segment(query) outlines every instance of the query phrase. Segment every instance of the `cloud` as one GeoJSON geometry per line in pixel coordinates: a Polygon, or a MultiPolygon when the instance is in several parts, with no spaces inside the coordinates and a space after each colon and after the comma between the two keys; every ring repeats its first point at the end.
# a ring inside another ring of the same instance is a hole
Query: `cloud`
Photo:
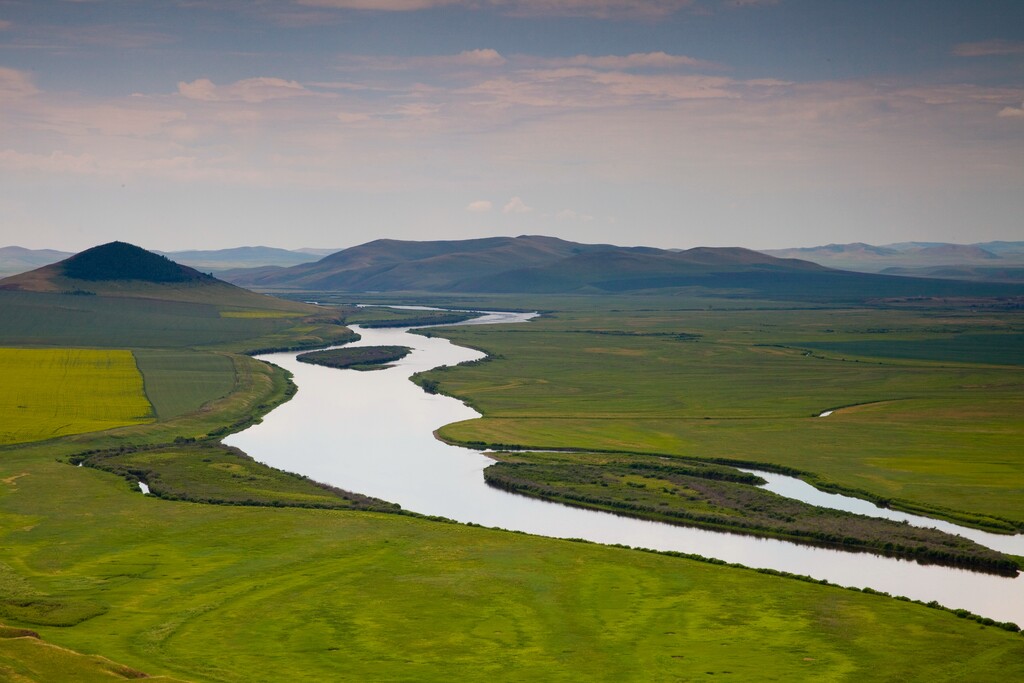
{"type": "Polygon", "coordinates": [[[0,67],[0,100],[6,101],[25,98],[37,94],[38,91],[32,82],[29,76],[24,72],[5,67],[0,67]]]}
{"type": "Polygon", "coordinates": [[[717,64],[682,55],[674,55],[659,51],[648,53],[635,53],[623,56],[613,55],[592,56],[583,54],[565,58],[554,58],[534,60],[525,60],[532,63],[551,67],[581,67],[610,70],[623,70],[647,68],[652,69],[673,69],[682,67],[701,68],[717,68],[717,64]]]}
{"type": "Polygon", "coordinates": [[[469,212],[478,213],[488,212],[492,210],[493,206],[492,202],[488,200],[477,200],[472,202],[465,207],[465,210],[469,212]]]}
{"type": "Polygon", "coordinates": [[[1024,117],[1024,104],[1023,102],[1020,108],[1006,106],[998,112],[998,117],[1011,118],[1015,118],[1024,117]]]}
{"type": "Polygon", "coordinates": [[[418,11],[456,4],[465,4],[464,0],[297,0],[299,5],[323,8],[382,11],[389,12],[418,11]]]}
{"type": "Polygon", "coordinates": [[[499,66],[504,65],[507,61],[500,53],[493,49],[474,49],[461,52],[450,59],[451,63],[470,66],[499,66]]]}
{"type": "Polygon", "coordinates": [[[407,57],[383,56],[346,56],[339,65],[340,69],[356,71],[374,70],[389,71],[396,71],[416,69],[438,69],[454,67],[471,68],[493,68],[505,65],[509,61],[497,51],[489,48],[462,51],[456,54],[407,57]]]}
{"type": "Polygon", "coordinates": [[[12,22],[7,20],[0,20],[0,30],[4,30],[8,29],[12,26],[12,22]]]}
{"type": "Polygon", "coordinates": [[[956,44],[952,50],[953,55],[961,57],[976,57],[1004,55],[1024,54],[1024,42],[993,39],[986,41],[956,44]]]}
{"type": "Polygon", "coordinates": [[[178,82],[178,93],[189,100],[217,102],[239,101],[249,103],[258,103],[273,100],[304,96],[313,94],[297,82],[273,77],[260,77],[241,80],[229,85],[218,86],[208,79],[203,78],[190,82],[178,82]]]}
{"type": "Polygon", "coordinates": [[[454,6],[470,9],[490,8],[511,16],[570,16],[604,18],[649,18],[665,16],[694,5],[696,0],[449,0],[296,0],[298,4],[310,7],[355,10],[398,12],[419,11],[454,6]]]}
{"type": "Polygon", "coordinates": [[[505,204],[502,210],[505,214],[512,213],[518,214],[531,212],[533,209],[525,204],[520,197],[514,196],[505,204]]]}
{"type": "Polygon", "coordinates": [[[727,6],[737,8],[778,5],[779,0],[725,0],[724,4],[727,6]]]}
{"type": "Polygon", "coordinates": [[[571,209],[563,209],[556,213],[556,218],[569,221],[577,221],[585,223],[591,222],[595,219],[593,215],[580,213],[571,209]]]}

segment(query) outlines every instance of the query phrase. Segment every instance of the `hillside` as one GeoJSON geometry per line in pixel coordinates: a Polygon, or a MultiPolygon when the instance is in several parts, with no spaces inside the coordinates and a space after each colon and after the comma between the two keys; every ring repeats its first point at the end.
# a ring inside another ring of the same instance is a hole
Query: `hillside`
{"type": "Polygon", "coordinates": [[[858,300],[875,297],[936,296],[986,296],[1022,293],[1019,287],[962,283],[837,271],[806,260],[782,258],[742,248],[700,248],[678,250],[577,243],[544,236],[517,236],[455,241],[414,242],[393,240],[378,240],[338,252],[313,263],[291,267],[233,271],[225,276],[238,285],[269,290],[292,291],[520,293],[601,293],[696,288],[719,291],[732,296],[770,296],[798,300],[858,300]]]}
{"type": "MultiPolygon", "coordinates": [[[[179,263],[201,271],[215,274],[233,269],[281,266],[289,266],[311,262],[337,251],[339,249],[306,249],[291,250],[262,246],[245,246],[218,250],[152,251],[179,263]]],[[[74,253],[49,249],[29,249],[17,246],[0,247],[0,277],[6,277],[26,272],[70,257],[74,253]]]]}
{"type": "Polygon", "coordinates": [[[165,257],[124,242],[112,242],[86,250],[56,263],[0,280],[0,290],[6,291],[150,298],[171,301],[206,303],[244,308],[264,309],[309,314],[316,312],[316,308],[251,292],[170,260],[165,257]]]}
{"type": "Polygon", "coordinates": [[[352,340],[353,334],[340,324],[339,312],[248,291],[127,243],[115,242],[90,249],[59,262],[0,281],[0,346],[46,345],[132,348],[208,348],[227,349],[308,348],[352,340]]]}

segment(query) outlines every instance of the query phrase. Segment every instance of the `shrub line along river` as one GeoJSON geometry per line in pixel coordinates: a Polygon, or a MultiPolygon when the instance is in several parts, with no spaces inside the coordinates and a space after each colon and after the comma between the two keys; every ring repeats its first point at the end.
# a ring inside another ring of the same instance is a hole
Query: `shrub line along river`
{"type": "MultiPolygon", "coordinates": [[[[571,507],[514,494],[485,485],[482,470],[494,461],[477,451],[448,445],[433,438],[433,431],[446,424],[480,416],[477,412],[451,397],[425,393],[408,379],[414,373],[484,357],[479,351],[453,345],[445,339],[411,334],[408,328],[363,329],[353,326],[363,337],[351,346],[398,345],[414,350],[391,368],[368,372],[335,369],[297,362],[294,353],[273,353],[258,357],[291,371],[299,390],[295,397],[266,416],[262,422],[224,440],[261,462],[348,490],[400,504],[404,509],[459,521],[559,538],[580,538],[599,543],[692,553],[733,563],[805,575],[844,586],[865,587],[926,602],[934,601],[951,608],[961,608],[997,620],[1024,624],[1024,577],[1011,578],[864,553],[853,553],[783,541],[666,524],[571,507]]],[[[771,490],[818,505],[898,518],[960,534],[998,550],[1024,555],[1024,537],[1000,536],[898,512],[881,510],[864,501],[823,493],[798,480],[760,472],[771,490]]],[[[463,324],[523,323],[535,314],[491,313],[463,324]]]]}

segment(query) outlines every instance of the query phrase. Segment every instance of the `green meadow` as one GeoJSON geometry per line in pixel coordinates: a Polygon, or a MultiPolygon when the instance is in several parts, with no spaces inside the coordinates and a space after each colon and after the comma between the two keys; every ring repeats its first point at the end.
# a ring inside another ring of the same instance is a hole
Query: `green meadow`
{"type": "Polygon", "coordinates": [[[438,383],[442,391],[461,397],[484,414],[484,418],[446,426],[438,433],[449,441],[542,449],[556,448],[634,452],[781,465],[801,470],[814,483],[841,487],[898,506],[1004,530],[1024,527],[1024,368],[1019,363],[1022,318],[1019,311],[957,309],[713,310],[672,309],[671,300],[652,298],[627,309],[621,300],[609,300],[607,310],[559,310],[525,326],[445,328],[430,332],[493,353],[493,361],[427,373],[420,379],[438,383]],[[899,344],[900,356],[879,356],[881,343],[899,344]],[[963,339],[986,339],[975,349],[963,339]]]}
{"type": "MultiPolygon", "coordinates": [[[[131,393],[156,421],[0,447],[0,618],[0,676],[15,680],[113,680],[145,675],[192,681],[369,680],[708,680],[711,675],[743,680],[1012,680],[1024,678],[1024,637],[1001,628],[892,598],[690,559],[525,535],[377,511],[376,504],[257,464],[217,444],[219,437],[249,425],[294,392],[286,373],[236,351],[343,339],[348,331],[334,323],[255,315],[221,317],[218,306],[191,302],[127,303],[83,296],[33,300],[30,322],[25,293],[0,293],[0,308],[23,316],[0,332],[7,346],[69,347],[75,320],[83,320],[82,333],[97,348],[134,350],[136,381],[131,393]],[[105,327],[120,305],[132,323],[105,327]],[[159,495],[142,496],[134,482],[147,480],[159,495]],[[210,315],[174,328],[207,305],[210,315]]],[[[468,397],[487,417],[445,429],[448,438],[619,450],[800,463],[806,471],[852,487],[871,469],[843,454],[881,458],[882,436],[815,458],[811,446],[780,452],[788,424],[798,444],[810,428],[830,430],[859,419],[866,436],[893,422],[893,402],[902,405],[916,444],[929,444],[925,425],[942,405],[978,410],[957,423],[967,449],[979,438],[1006,439],[999,456],[1013,468],[1019,425],[1010,414],[1019,368],[1004,364],[849,358],[800,343],[854,337],[889,313],[866,311],[679,311],[657,299],[625,297],[563,309],[529,325],[436,330],[496,354],[490,361],[429,374],[443,391],[468,397]],[[749,448],[715,449],[743,432],[749,448]],[[855,403],[866,405],[813,419],[822,409],[855,403]],[[735,431],[715,442],[705,432],[724,425],[735,431]]],[[[893,313],[925,337],[936,322],[893,313]]],[[[948,455],[941,463],[951,483],[967,468],[948,455]]],[[[1014,477],[980,476],[987,496],[1014,477]]],[[[934,485],[934,474],[908,474],[904,483],[934,485]]],[[[984,513],[964,496],[951,509],[984,513]]],[[[1016,325],[999,313],[987,325],[1016,325]]],[[[897,452],[918,466],[914,450],[897,452]]]]}

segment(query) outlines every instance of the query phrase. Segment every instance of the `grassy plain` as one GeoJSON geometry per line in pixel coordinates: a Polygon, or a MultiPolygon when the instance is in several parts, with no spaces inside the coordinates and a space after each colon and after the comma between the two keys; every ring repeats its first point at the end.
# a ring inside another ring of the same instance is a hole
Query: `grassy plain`
{"type": "Polygon", "coordinates": [[[439,382],[442,390],[467,400],[486,417],[441,428],[440,433],[447,440],[544,448],[627,451],[777,464],[805,471],[811,481],[837,484],[910,508],[1002,529],[1024,526],[1024,367],[1016,364],[1024,319],[1018,310],[958,308],[909,310],[875,309],[711,311],[674,308],[669,300],[652,299],[629,309],[612,300],[604,312],[590,308],[561,311],[524,326],[445,328],[432,332],[497,355],[492,362],[427,373],[423,378],[439,382]],[[926,341],[920,358],[865,356],[821,348],[822,343],[862,344],[878,341],[902,342],[904,350],[926,341]],[[984,334],[987,342],[970,354],[958,339],[984,334]],[[829,418],[814,416],[839,407],[829,418]]]}
{"type": "Polygon", "coordinates": [[[65,349],[18,349],[0,348],[0,375],[3,379],[3,389],[0,393],[0,444],[29,442],[72,434],[102,430],[124,425],[145,423],[153,420],[150,405],[143,391],[143,382],[131,352],[123,350],[65,349]]]}
{"type": "Polygon", "coordinates": [[[0,487],[5,562],[38,605],[48,604],[87,618],[65,626],[38,624],[45,612],[23,609],[17,622],[82,653],[98,653],[149,673],[206,681],[362,680],[684,680],[728,673],[738,680],[866,680],[883,671],[889,680],[1010,680],[1024,676],[1024,637],[888,598],[683,559],[375,513],[201,505],[161,500],[131,492],[123,480],[103,472],[56,463],[48,449],[25,447],[0,458],[0,480],[22,475],[0,487]]]}
{"type": "Polygon", "coordinates": [[[226,354],[202,353],[170,349],[142,349],[135,352],[137,364],[144,377],[146,394],[150,401],[157,416],[162,419],[172,418],[199,409],[205,402],[225,396],[233,390],[235,383],[234,364],[226,354]]]}
{"type": "MultiPolygon", "coordinates": [[[[221,496],[266,485],[277,496],[281,482],[260,480],[261,472],[191,445],[169,445],[177,439],[217,437],[250,423],[290,394],[285,372],[231,353],[234,391],[218,399],[219,386],[155,381],[151,388],[170,405],[157,422],[0,449],[0,622],[35,629],[49,642],[109,658],[143,671],[197,681],[364,680],[707,680],[710,674],[749,680],[1012,680],[1024,677],[1024,637],[941,612],[887,598],[690,560],[371,512],[204,504],[142,496],[119,475],[58,461],[80,452],[124,448],[122,466],[154,468],[177,487],[221,496]],[[145,444],[165,444],[161,450],[129,452],[145,444]],[[202,409],[170,416],[198,402],[202,409]]],[[[680,324],[678,310],[635,311],[631,314],[594,307],[541,322],[544,338],[507,337],[509,357],[436,375],[445,389],[468,373],[507,364],[504,381],[473,399],[479,404],[542,383],[536,363],[564,363],[562,339],[588,339],[576,352],[607,362],[625,395],[655,376],[645,369],[632,383],[615,359],[644,357],[657,344],[656,360],[725,333],[680,324]],[[573,327],[598,331],[660,333],[656,336],[567,333],[573,327]],[[541,355],[522,357],[529,345],[541,344],[541,355]]],[[[221,318],[215,305],[202,321],[190,323],[185,309],[117,303],[135,323],[103,329],[102,320],[118,320],[102,297],[53,298],[61,316],[81,317],[81,333],[106,346],[254,349],[253,340],[273,336],[284,345],[308,340],[300,326],[274,318],[221,318]]],[[[628,414],[629,397],[607,392],[600,381],[582,377],[590,366],[575,364],[533,396],[518,398],[513,409],[529,416],[501,421],[547,419],[529,404],[548,395],[557,400],[545,427],[551,438],[582,441],[578,420],[594,420],[594,439],[608,439],[608,423],[636,430],[639,445],[663,438],[642,428],[677,422],[653,400],[637,400],[643,418],[628,414]],[[560,393],[576,393],[585,412],[599,405],[586,395],[597,390],[616,401],[609,415],[560,415],[571,402],[560,393]]],[[[46,308],[36,298],[32,315],[0,334],[57,347],[75,335],[44,319],[46,308]]],[[[53,680],[44,657],[28,646],[0,645],[0,664],[33,680],[53,680]]],[[[741,391],[717,386],[704,404],[742,410],[741,391]]],[[[154,377],[173,372],[174,355],[161,350],[139,364],[154,377]]],[[[763,348],[782,358],[813,359],[786,348],[763,348]]],[[[863,394],[890,381],[881,376],[861,382],[863,394]]],[[[472,341],[493,350],[504,335],[495,334],[472,341]]],[[[787,410],[813,411],[815,399],[791,404],[787,410]]],[[[800,334],[767,339],[772,343],[800,341],[800,334]]],[[[774,369],[765,382],[785,380],[787,373],[774,369]]],[[[788,416],[769,412],[765,424],[788,416]]],[[[534,323],[507,331],[533,331],[534,323]]]]}
{"type": "Polygon", "coordinates": [[[197,348],[239,351],[290,346],[310,348],[353,338],[349,331],[322,313],[302,318],[282,317],[221,317],[221,312],[233,310],[231,305],[221,303],[197,290],[194,301],[161,300],[133,297],[79,296],[59,293],[0,291],[0,346],[151,348],[197,348]]]}
{"type": "Polygon", "coordinates": [[[207,443],[183,444],[130,451],[121,449],[73,457],[72,462],[117,474],[130,481],[141,481],[147,484],[152,495],[166,499],[218,504],[299,507],[392,511],[396,505],[315,482],[299,475],[280,471],[255,461],[236,449],[207,443]]]}

